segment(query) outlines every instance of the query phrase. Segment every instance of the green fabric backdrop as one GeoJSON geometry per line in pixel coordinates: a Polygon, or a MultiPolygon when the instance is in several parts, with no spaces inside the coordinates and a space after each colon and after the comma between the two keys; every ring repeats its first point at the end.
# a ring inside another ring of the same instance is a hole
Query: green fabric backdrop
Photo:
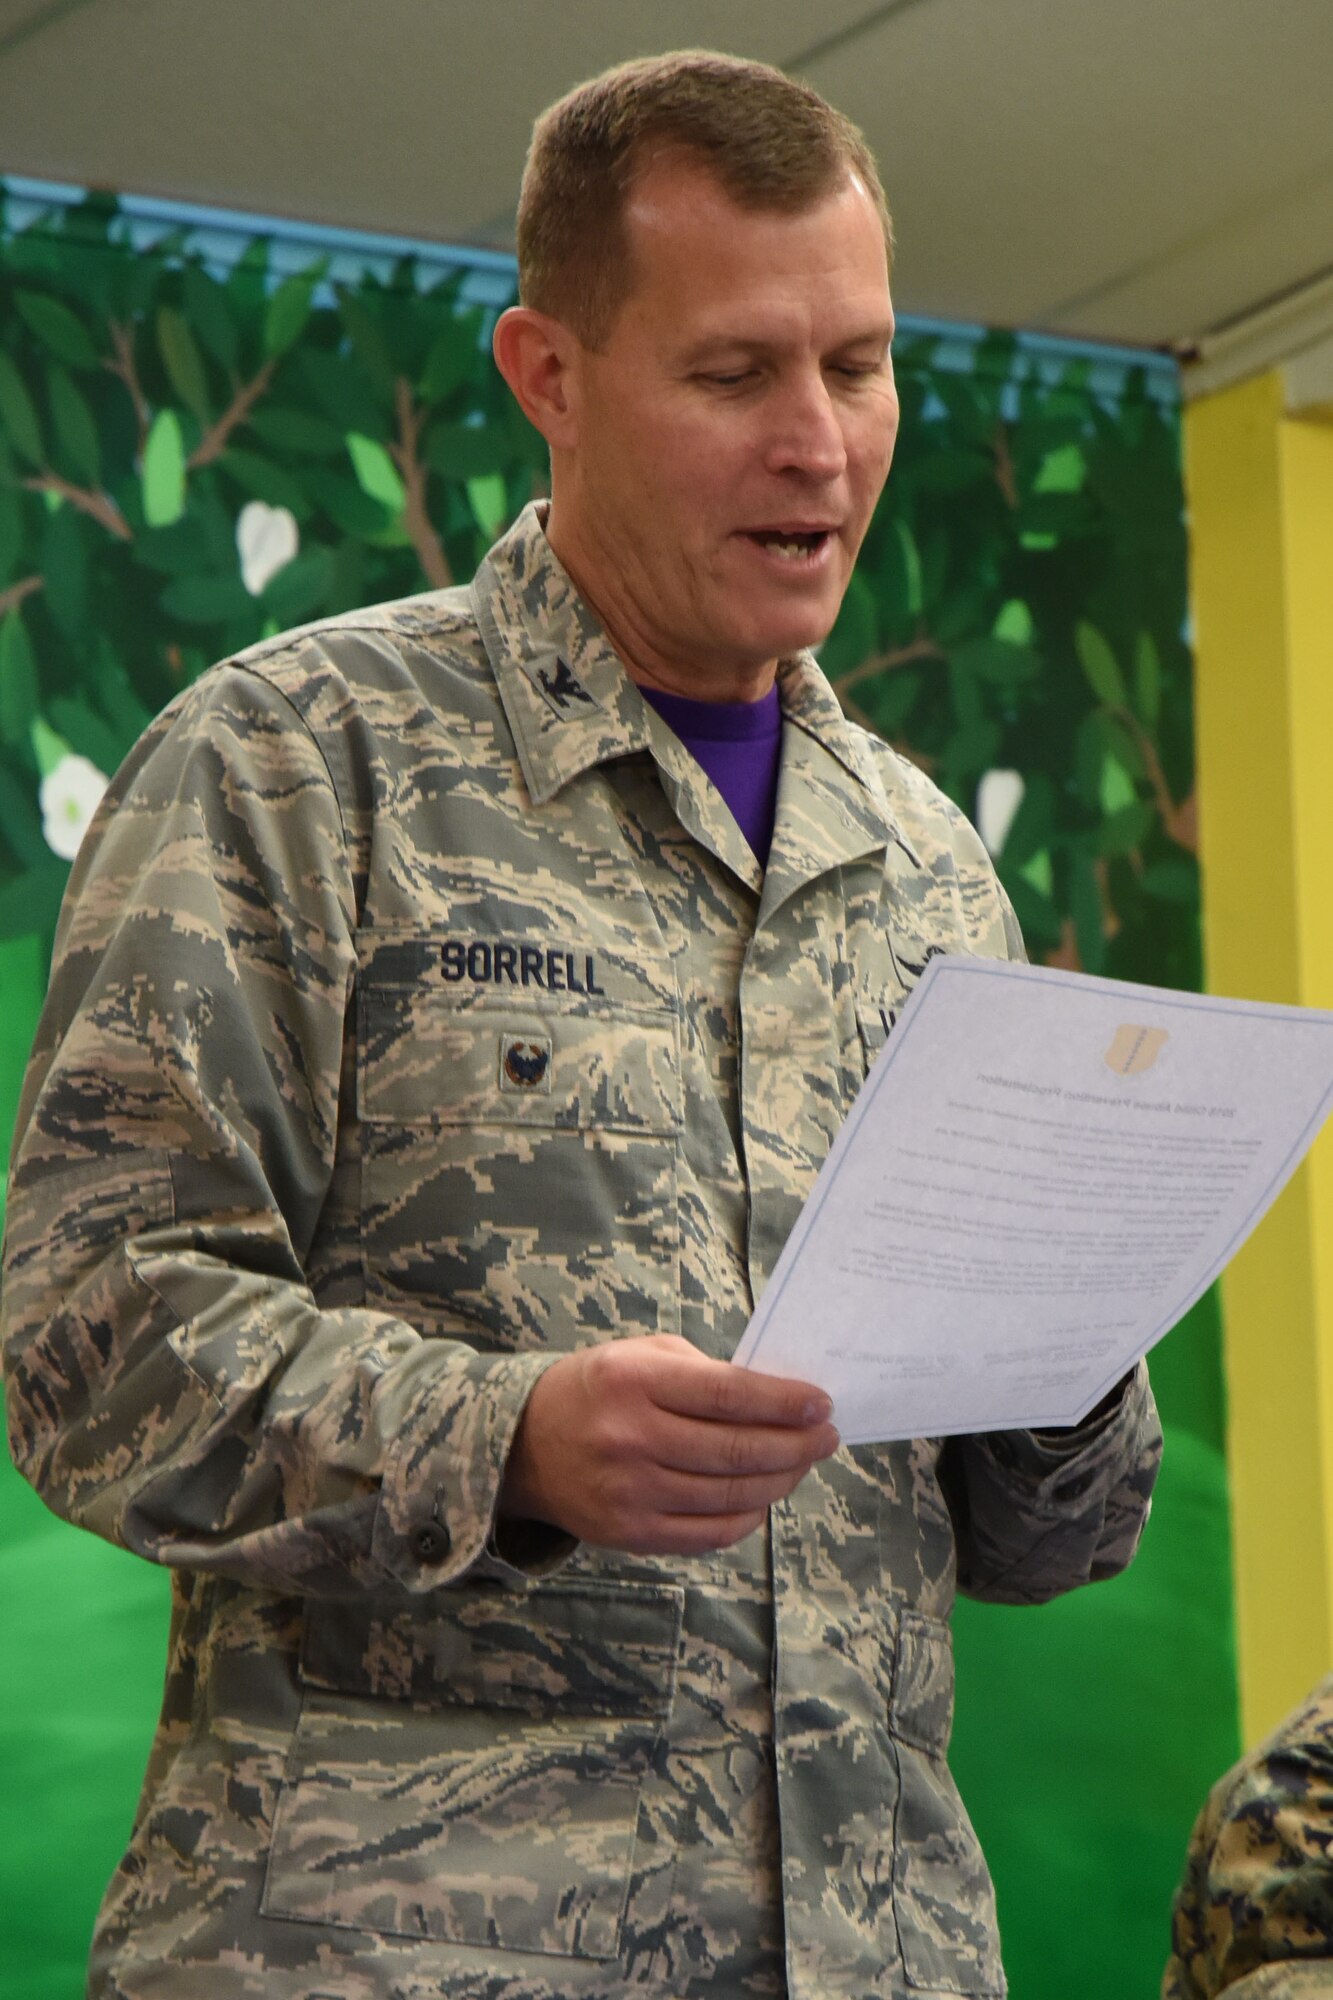
{"type": "MultiPolygon", "coordinates": [[[[0,1137],[9,1134],[67,864],[55,850],[77,833],[83,790],[113,768],[149,715],[214,657],[303,618],[468,575],[495,531],[543,484],[544,454],[489,369],[484,336],[513,279],[507,269],[160,216],[104,197],[68,203],[11,186],[0,219],[0,1137]]],[[[1159,363],[909,323],[896,347],[905,418],[897,464],[825,660],[849,710],[907,750],[988,827],[1035,958],[1166,984],[1199,983],[1199,912],[1192,811],[1192,727],[1176,387],[1159,363]]],[[[1158,1351],[1153,1370],[1169,1432],[1165,1468],[1143,1551],[1129,1575],[1037,1612],[962,1606],[955,1765],[997,1876],[1008,1968],[1016,2000],[1151,2000],[1166,1951],[1167,1911],[1193,1810],[1237,1744],[1218,1317],[1210,1297],[1158,1351]]],[[[56,1522],[7,1467],[0,1472],[0,1796],[0,1996],[76,2000],[93,1909],[128,1831],[161,1682],[166,1580],[148,1567],[56,1522]]]]}

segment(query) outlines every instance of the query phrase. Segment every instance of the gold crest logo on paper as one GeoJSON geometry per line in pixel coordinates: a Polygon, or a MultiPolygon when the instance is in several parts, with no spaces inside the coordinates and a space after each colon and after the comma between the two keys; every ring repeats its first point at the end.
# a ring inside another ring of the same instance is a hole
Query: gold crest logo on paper
{"type": "Polygon", "coordinates": [[[1129,1023],[1119,1026],[1103,1057],[1105,1065],[1118,1075],[1127,1077],[1143,1075],[1152,1069],[1169,1037],[1169,1030],[1129,1023]]]}

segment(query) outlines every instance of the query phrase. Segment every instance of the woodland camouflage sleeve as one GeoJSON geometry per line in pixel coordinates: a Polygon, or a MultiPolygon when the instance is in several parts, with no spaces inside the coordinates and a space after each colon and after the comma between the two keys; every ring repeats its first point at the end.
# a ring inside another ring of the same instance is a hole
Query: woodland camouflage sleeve
{"type": "Polygon", "coordinates": [[[485,1554],[502,1467],[524,1402],[547,1357],[480,1357],[461,1343],[422,1340],[403,1320],[353,1305],[321,1311],[305,1281],[304,1263],[332,1176],[356,911],[338,801],[317,744],[279,693],[244,668],[210,674],[153,727],[120,775],[79,858],[63,914],[52,985],[25,1085],[8,1196],[3,1302],[10,1442],[15,1462],[56,1511],[146,1556],[279,1589],[325,1591],[391,1578],[406,1588],[438,1588],[478,1562],[518,1580],[485,1554]]]}
{"type": "Polygon", "coordinates": [[[1328,1676],[1264,1744],[1245,1758],[1215,1786],[1192,1831],[1185,1873],[1173,1910],[1172,1953],[1163,1982],[1162,2000],[1291,2000],[1333,1995],[1333,1676],[1328,1676]]]}

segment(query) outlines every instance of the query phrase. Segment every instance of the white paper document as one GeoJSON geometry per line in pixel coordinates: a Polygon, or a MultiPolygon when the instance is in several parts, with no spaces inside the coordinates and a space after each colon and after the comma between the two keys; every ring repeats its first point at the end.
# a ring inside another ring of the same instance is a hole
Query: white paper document
{"type": "Polygon", "coordinates": [[[1200,1296],[1258,1222],[1306,1153],[1333,1101],[1333,1013],[1197,996],[1056,971],[968,958],[932,959],[835,1142],[734,1358],[745,1366],[813,1381],[834,1398],[834,1419],[846,1443],[1076,1423],[1200,1296]]]}

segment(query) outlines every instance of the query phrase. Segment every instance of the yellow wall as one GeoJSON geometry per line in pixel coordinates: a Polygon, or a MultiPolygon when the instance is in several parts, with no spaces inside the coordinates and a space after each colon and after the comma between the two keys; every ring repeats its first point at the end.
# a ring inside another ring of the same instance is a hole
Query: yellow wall
{"type": "MultiPolygon", "coordinates": [[[[1191,541],[1205,953],[1209,989],[1223,994],[1333,1008],[1333,423],[1285,413],[1281,375],[1274,372],[1202,398],[1186,407],[1185,441],[1191,541]]],[[[1325,1131],[1310,1159],[1223,1280],[1242,1723],[1246,1742],[1264,1734],[1333,1664],[1333,1132],[1325,1131]]]]}

